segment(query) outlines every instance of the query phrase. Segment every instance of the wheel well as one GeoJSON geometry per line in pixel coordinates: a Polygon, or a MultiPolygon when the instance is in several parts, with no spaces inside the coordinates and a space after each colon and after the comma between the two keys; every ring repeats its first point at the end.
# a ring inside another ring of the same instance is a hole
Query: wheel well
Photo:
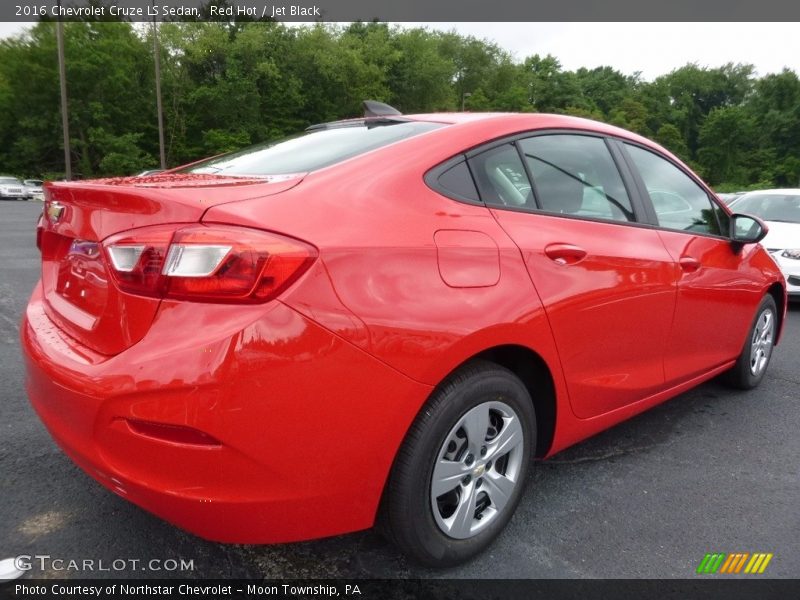
{"type": "Polygon", "coordinates": [[[537,442],[535,450],[535,456],[540,457],[544,456],[551,446],[555,430],[556,404],[555,388],[550,371],[543,359],[533,351],[526,347],[514,345],[505,345],[485,350],[468,361],[480,359],[489,361],[509,369],[523,382],[532,399],[536,415],[537,427],[537,442]]]}
{"type": "MultiPolygon", "coordinates": [[[[484,360],[494,363],[510,370],[523,382],[531,397],[534,407],[537,424],[537,441],[534,453],[536,457],[543,457],[551,447],[555,431],[556,403],[555,387],[551,373],[545,362],[537,353],[526,347],[517,345],[503,345],[485,350],[469,358],[452,370],[442,381],[446,381],[450,375],[465,365],[475,360],[484,360]]],[[[386,505],[391,474],[386,480],[377,511],[375,525],[391,539],[386,522],[386,505]]]]}
{"type": "Polygon", "coordinates": [[[773,296],[778,310],[778,331],[781,331],[782,323],[784,316],[786,296],[785,295],[785,291],[781,284],[776,282],[768,289],[768,293],[773,296]]]}

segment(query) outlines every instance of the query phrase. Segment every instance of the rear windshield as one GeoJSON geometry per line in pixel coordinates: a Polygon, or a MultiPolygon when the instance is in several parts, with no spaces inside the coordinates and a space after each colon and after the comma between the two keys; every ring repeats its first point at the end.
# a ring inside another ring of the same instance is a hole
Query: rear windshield
{"type": "Polygon", "coordinates": [[[316,130],[259,145],[208,160],[185,169],[180,172],[237,176],[261,176],[310,172],[387,145],[442,127],[443,123],[417,122],[369,123],[355,122],[355,124],[316,130]]]}
{"type": "Polygon", "coordinates": [[[740,198],[734,205],[733,210],[739,213],[746,213],[754,215],[768,221],[773,221],[795,223],[800,223],[800,195],[792,194],[781,195],[775,194],[749,194],[740,198]]]}

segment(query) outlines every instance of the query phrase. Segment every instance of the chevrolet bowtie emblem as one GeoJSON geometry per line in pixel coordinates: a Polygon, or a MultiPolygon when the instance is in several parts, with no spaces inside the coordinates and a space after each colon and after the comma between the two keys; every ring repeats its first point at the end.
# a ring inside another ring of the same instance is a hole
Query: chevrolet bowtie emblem
{"type": "Polygon", "coordinates": [[[65,207],[61,204],[57,202],[52,202],[54,203],[49,204],[46,210],[47,217],[49,221],[53,224],[57,223],[60,219],[64,211],[65,207]]]}

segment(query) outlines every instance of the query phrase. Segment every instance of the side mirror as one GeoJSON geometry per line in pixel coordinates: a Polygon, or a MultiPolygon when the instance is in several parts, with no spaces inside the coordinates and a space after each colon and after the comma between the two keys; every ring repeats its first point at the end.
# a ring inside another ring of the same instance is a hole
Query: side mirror
{"type": "Polygon", "coordinates": [[[768,227],[763,221],[756,217],[744,214],[733,214],[730,220],[730,237],[732,242],[739,247],[748,244],[760,242],[764,238],[768,232],[768,227]]]}

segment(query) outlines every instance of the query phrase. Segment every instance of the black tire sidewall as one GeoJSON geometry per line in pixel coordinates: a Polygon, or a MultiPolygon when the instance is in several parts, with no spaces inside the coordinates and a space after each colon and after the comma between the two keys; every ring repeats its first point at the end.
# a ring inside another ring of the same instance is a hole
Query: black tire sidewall
{"type": "Polygon", "coordinates": [[[420,438],[403,449],[411,467],[405,476],[394,482],[401,501],[394,506],[404,513],[393,515],[393,536],[405,551],[424,564],[441,567],[457,564],[479,553],[488,546],[506,525],[512,516],[524,490],[532,450],[535,446],[535,415],[529,393],[522,382],[512,373],[500,367],[485,367],[472,370],[467,377],[458,380],[455,385],[445,386],[431,398],[420,438]],[[441,531],[435,520],[430,503],[430,487],[434,464],[445,438],[460,418],[473,407],[489,401],[500,401],[512,408],[519,419],[524,435],[523,460],[519,475],[520,479],[504,511],[483,531],[471,538],[463,540],[451,538],[441,531]]]}
{"type": "Polygon", "coordinates": [[[751,389],[757,387],[764,377],[768,369],[772,355],[771,351],[767,364],[760,374],[755,375],[751,372],[750,363],[752,356],[752,341],[755,330],[759,321],[765,310],[771,310],[773,317],[772,342],[773,348],[777,333],[778,321],[777,306],[773,298],[770,294],[766,294],[760,303],[757,309],[752,323],[749,329],[741,355],[734,368],[735,376],[740,387],[747,389],[751,389]]]}

